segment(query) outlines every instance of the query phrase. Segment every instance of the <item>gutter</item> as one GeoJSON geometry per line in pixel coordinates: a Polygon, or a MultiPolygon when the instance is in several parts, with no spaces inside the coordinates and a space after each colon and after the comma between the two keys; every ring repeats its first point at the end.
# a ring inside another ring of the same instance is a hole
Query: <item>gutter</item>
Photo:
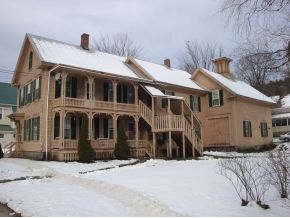
{"type": "Polygon", "coordinates": [[[48,110],[49,100],[50,84],[50,80],[51,72],[52,72],[58,68],[60,67],[60,65],[56,65],[56,66],[49,70],[48,72],[47,89],[47,97],[46,101],[47,99],[46,106],[46,131],[45,129],[46,137],[45,148],[46,158],[46,162],[48,159],[48,110]]]}

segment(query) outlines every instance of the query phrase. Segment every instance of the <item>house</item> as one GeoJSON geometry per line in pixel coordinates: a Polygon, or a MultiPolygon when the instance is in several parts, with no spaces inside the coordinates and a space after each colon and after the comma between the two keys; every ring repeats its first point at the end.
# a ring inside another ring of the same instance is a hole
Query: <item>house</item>
{"type": "Polygon", "coordinates": [[[18,133],[16,155],[37,159],[51,159],[63,161],[78,160],[77,147],[80,125],[85,116],[88,120],[88,135],[91,145],[96,152],[96,158],[101,159],[112,158],[118,129],[123,127],[127,135],[132,157],[141,157],[147,155],[153,158],[163,156],[170,158],[175,157],[188,157],[202,154],[205,146],[221,147],[236,146],[247,146],[260,145],[271,142],[272,138],[268,128],[271,122],[270,107],[272,100],[246,85],[224,77],[219,74],[200,69],[195,72],[192,76],[184,71],[172,68],[169,59],[164,60],[164,65],[156,64],[130,57],[122,57],[96,51],[89,47],[89,34],[82,34],[80,46],[70,44],[30,34],[26,34],[12,80],[12,84],[18,88],[18,111],[10,116],[16,123],[18,133]],[[227,126],[228,130],[221,133],[226,135],[227,141],[217,138],[211,125],[218,125],[218,128],[227,126]],[[224,90],[224,96],[218,99],[221,107],[211,107],[207,103],[210,95],[213,103],[216,106],[216,97],[213,90],[224,90]],[[213,75],[217,75],[235,84],[244,86],[239,90],[233,89],[215,79],[213,75]],[[227,123],[221,119],[223,124],[208,122],[212,119],[221,118],[228,117],[227,123]],[[246,108],[245,116],[235,114],[234,109],[242,110],[239,106],[246,108]],[[245,87],[253,91],[253,95],[242,95],[245,87]],[[243,131],[243,122],[247,137],[242,136],[238,131],[243,131]],[[262,123],[263,137],[258,131],[260,123],[262,123]],[[220,100],[224,102],[223,108],[220,100]]]}
{"type": "Polygon", "coordinates": [[[10,120],[7,116],[12,113],[16,111],[17,103],[16,98],[17,100],[17,92],[16,88],[12,87],[11,84],[7,83],[0,82],[0,142],[3,148],[8,144],[15,141],[15,135],[16,131],[15,130],[15,126],[14,122],[11,122],[10,120]]]}
{"type": "Polygon", "coordinates": [[[246,149],[250,147],[258,148],[261,146],[272,143],[271,112],[271,107],[274,103],[274,101],[249,85],[244,82],[234,79],[229,65],[232,60],[225,57],[214,59],[216,73],[200,68],[195,71],[191,78],[201,86],[209,90],[209,94],[205,96],[205,99],[203,107],[203,117],[200,119],[203,125],[204,133],[204,147],[208,149],[214,149],[227,148],[231,149],[235,148],[246,149]]]}
{"type": "Polygon", "coordinates": [[[273,96],[272,99],[278,103],[280,102],[279,107],[275,108],[272,109],[272,120],[273,136],[276,137],[280,136],[282,134],[286,134],[284,133],[290,132],[290,94],[283,96],[273,96]]]}

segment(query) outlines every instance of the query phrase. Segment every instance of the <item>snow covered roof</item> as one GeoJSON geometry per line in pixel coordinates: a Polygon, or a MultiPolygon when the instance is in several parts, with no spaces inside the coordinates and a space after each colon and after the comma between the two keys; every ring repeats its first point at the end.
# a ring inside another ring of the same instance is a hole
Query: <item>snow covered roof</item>
{"type": "Polygon", "coordinates": [[[88,50],[83,49],[79,46],[66,43],[30,34],[27,34],[33,46],[37,51],[40,56],[41,60],[45,62],[76,67],[90,70],[103,72],[117,75],[121,76],[135,78],[139,77],[131,70],[125,64],[126,57],[122,57],[101,52],[92,49],[88,50]]]}
{"type": "Polygon", "coordinates": [[[181,86],[203,91],[206,90],[202,88],[190,78],[191,76],[190,74],[185,71],[167,67],[168,66],[153,63],[141,60],[134,58],[135,62],[143,68],[146,72],[152,76],[155,81],[162,82],[175,85],[181,86]]]}
{"type": "Polygon", "coordinates": [[[227,78],[220,74],[212,72],[202,68],[200,68],[198,69],[205,73],[209,76],[215,80],[223,86],[228,89],[232,92],[237,95],[246,97],[262,101],[270,103],[275,103],[271,98],[265,95],[254,88],[248,84],[242,81],[236,80],[232,80],[227,78]]]}
{"type": "Polygon", "coordinates": [[[166,98],[179,99],[183,99],[183,97],[177,96],[167,95],[165,94],[160,90],[154,87],[150,86],[143,86],[148,93],[152,96],[160,96],[166,98]]]}

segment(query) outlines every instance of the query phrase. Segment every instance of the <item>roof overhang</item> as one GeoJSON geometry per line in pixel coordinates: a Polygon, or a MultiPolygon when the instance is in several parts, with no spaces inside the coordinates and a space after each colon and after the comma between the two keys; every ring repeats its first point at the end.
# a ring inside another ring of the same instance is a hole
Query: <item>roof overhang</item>
{"type": "Polygon", "coordinates": [[[160,90],[152,86],[142,85],[141,85],[146,92],[153,97],[169,98],[172,99],[179,100],[183,100],[183,97],[177,96],[167,95],[165,94],[160,90]]]}

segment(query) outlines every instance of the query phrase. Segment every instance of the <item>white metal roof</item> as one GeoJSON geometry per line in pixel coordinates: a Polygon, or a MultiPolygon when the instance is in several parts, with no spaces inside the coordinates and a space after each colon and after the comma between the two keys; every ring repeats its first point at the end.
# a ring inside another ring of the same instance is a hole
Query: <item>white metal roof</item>
{"type": "Polygon", "coordinates": [[[219,82],[224,86],[230,90],[234,93],[238,95],[254,99],[270,103],[275,103],[271,98],[265,95],[254,88],[248,84],[242,81],[236,80],[232,80],[227,78],[220,74],[212,72],[202,68],[200,68],[200,69],[214,79],[219,82]]]}
{"type": "Polygon", "coordinates": [[[148,93],[152,96],[157,96],[165,98],[178,99],[183,99],[182,97],[178,96],[167,95],[165,94],[160,90],[152,86],[146,86],[148,85],[144,86],[143,86],[148,93]]]}

